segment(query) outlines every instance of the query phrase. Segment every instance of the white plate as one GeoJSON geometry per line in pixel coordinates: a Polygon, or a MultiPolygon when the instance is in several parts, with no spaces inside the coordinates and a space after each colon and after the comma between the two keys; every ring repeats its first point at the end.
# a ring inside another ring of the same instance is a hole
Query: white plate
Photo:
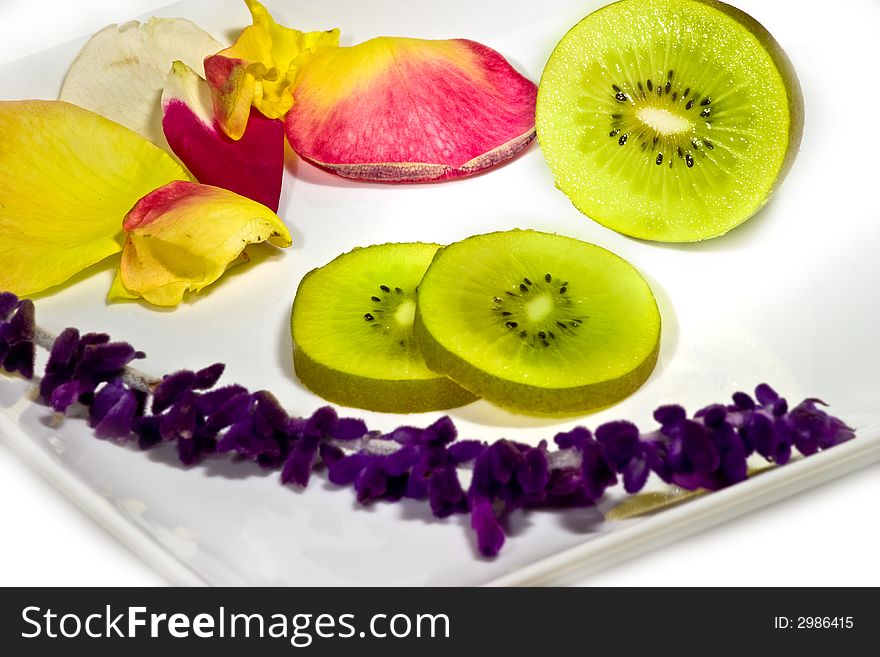
{"type": "MultiPolygon", "coordinates": [[[[623,416],[646,426],[656,404],[679,401],[694,409],[766,380],[794,401],[814,394],[832,403],[832,411],[858,428],[857,441],[650,518],[603,525],[596,510],[516,515],[514,531],[498,560],[477,559],[465,517],[436,522],[414,503],[360,508],[349,491],[337,491],[318,478],[305,493],[281,487],[276,476],[245,465],[212,460],[187,472],[175,465],[169,451],[138,452],[93,439],[83,421],[58,418],[26,397],[27,385],[7,378],[0,382],[0,430],[8,442],[125,542],[175,582],[227,584],[450,584],[561,582],[854,469],[880,456],[880,343],[874,338],[880,310],[868,291],[880,277],[878,167],[870,158],[879,138],[853,124],[853,107],[877,107],[880,92],[863,81],[874,77],[874,27],[880,23],[880,6],[870,0],[846,0],[831,13],[812,3],[780,0],[771,4],[742,0],[736,4],[758,18],[783,44],[802,78],[807,114],[802,151],[786,183],[763,213],[722,239],[695,246],[659,246],[626,239],[583,218],[556,189],[537,148],[490,174],[436,186],[385,186],[348,183],[303,164],[294,165],[286,178],[281,212],[294,234],[295,248],[234,272],[216,287],[170,314],[134,304],[106,306],[103,299],[112,277],[112,266],[98,266],[63,291],[37,300],[38,322],[55,331],[71,324],[85,330],[104,330],[148,352],[143,368],[157,374],[222,360],[228,364],[225,380],[274,391],[289,409],[307,414],[323,402],[303,390],[292,373],[287,317],[296,285],[304,273],[356,245],[393,240],[451,241],[479,232],[525,226],[563,233],[602,245],[627,258],[649,277],[661,303],[665,332],[659,367],[645,386],[618,406],[580,421],[591,426],[623,416]]],[[[332,3],[266,3],[280,22],[307,29],[342,26],[344,44],[383,34],[429,37],[466,36],[493,46],[536,81],[557,38],[601,2],[546,1],[536,16],[533,3],[447,1],[441,4],[342,0],[332,3]]],[[[53,97],[82,40],[2,67],[3,97],[53,97]]],[[[481,402],[450,413],[465,436],[488,439],[505,436],[533,443],[575,423],[525,420],[499,412],[481,402]]],[[[226,41],[249,20],[240,1],[217,2],[182,1],[158,13],[190,18],[226,41]]],[[[378,428],[433,421],[437,414],[409,417],[358,413],[378,428]]]]}

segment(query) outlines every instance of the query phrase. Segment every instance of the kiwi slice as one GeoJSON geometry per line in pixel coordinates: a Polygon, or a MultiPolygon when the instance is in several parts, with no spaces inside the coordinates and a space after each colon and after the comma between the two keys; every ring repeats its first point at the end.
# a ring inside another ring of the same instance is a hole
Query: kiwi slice
{"type": "Polygon", "coordinates": [[[342,405],[387,412],[419,412],[455,407],[474,401],[474,396],[443,376],[428,369],[415,345],[412,328],[416,305],[415,291],[439,244],[407,243],[379,245],[356,249],[307,274],[300,283],[293,305],[291,317],[295,371],[304,385],[323,398],[342,405]]]}
{"type": "Polygon", "coordinates": [[[475,236],[438,250],[419,287],[415,334],[418,346],[430,368],[448,376],[473,393],[514,412],[537,415],[569,415],[612,404],[636,390],[652,372],[659,350],[660,317],[655,299],[646,281],[629,263],[603,248],[571,238],[526,229],[475,236]]]}
{"type": "Polygon", "coordinates": [[[793,162],[799,146],[803,123],[803,97],[792,65],[770,33],[744,12],[714,0],[623,0],[600,9],[583,19],[562,38],[550,57],[540,81],[536,112],[537,137],[557,184],[579,210],[605,226],[634,237],[669,242],[694,241],[719,236],[745,221],[764,205],[793,162]]]}

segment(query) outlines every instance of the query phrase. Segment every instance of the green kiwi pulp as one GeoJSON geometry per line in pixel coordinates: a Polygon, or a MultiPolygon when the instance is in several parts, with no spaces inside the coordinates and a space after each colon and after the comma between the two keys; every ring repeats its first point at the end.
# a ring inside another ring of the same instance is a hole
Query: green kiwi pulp
{"type": "Polygon", "coordinates": [[[304,385],[323,398],[342,405],[385,412],[420,412],[455,407],[474,401],[474,396],[443,376],[428,369],[415,344],[412,331],[416,302],[416,289],[439,244],[410,243],[379,245],[356,249],[307,274],[298,287],[291,316],[295,371],[304,385]]]}
{"type": "Polygon", "coordinates": [[[696,241],[721,235],[748,219],[763,206],[792,163],[800,141],[803,113],[802,96],[793,68],[775,39],[758,23],[745,13],[714,0],[622,0],[590,14],[564,36],[548,60],[539,87],[536,114],[538,140],[558,185],[579,210],[605,226],[634,237],[669,242],[696,241]]]}
{"type": "Polygon", "coordinates": [[[429,368],[446,375],[476,395],[516,413],[552,416],[571,415],[612,404],[630,394],[644,382],[654,368],[659,350],[660,316],[653,294],[643,277],[623,259],[602,248],[571,238],[529,230],[516,230],[472,237],[438,250],[419,287],[415,334],[418,346],[429,368]]]}

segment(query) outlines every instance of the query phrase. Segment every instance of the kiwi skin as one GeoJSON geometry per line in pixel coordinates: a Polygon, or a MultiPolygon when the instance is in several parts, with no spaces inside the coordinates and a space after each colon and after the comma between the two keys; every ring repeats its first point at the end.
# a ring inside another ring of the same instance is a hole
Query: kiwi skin
{"type": "Polygon", "coordinates": [[[476,397],[447,378],[426,379],[422,381],[373,379],[340,372],[314,361],[300,349],[294,349],[294,364],[297,375],[307,388],[327,401],[344,406],[373,411],[395,413],[416,413],[453,408],[473,402],[476,397]]]}
{"type": "Polygon", "coordinates": [[[726,14],[744,26],[755,36],[768,52],[781,75],[789,101],[789,141],[785,158],[772,188],[765,201],[766,203],[788,174],[799,151],[803,133],[805,112],[803,92],[793,64],[781,46],[767,29],[753,17],[740,9],[718,0],[695,0],[714,8],[726,14]]]}
{"type": "Polygon", "coordinates": [[[638,389],[648,379],[656,364],[659,353],[659,342],[653,351],[633,370],[625,376],[611,381],[594,383],[574,388],[557,389],[535,387],[508,381],[487,385],[488,376],[456,355],[443,348],[428,332],[417,309],[413,327],[417,345],[426,363],[429,368],[450,378],[463,388],[512,413],[546,417],[569,417],[604,408],[620,401],[638,389]],[[498,396],[499,388],[503,389],[503,394],[498,396]]]}

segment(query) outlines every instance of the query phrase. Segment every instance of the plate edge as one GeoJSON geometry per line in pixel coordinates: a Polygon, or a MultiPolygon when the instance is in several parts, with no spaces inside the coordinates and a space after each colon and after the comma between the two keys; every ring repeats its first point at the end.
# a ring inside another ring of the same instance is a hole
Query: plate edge
{"type": "Polygon", "coordinates": [[[12,453],[64,495],[89,517],[172,585],[177,586],[207,586],[208,582],[198,575],[142,529],[124,517],[116,507],[75,474],[69,471],[53,459],[32,439],[23,434],[7,415],[0,413],[0,441],[7,445],[12,453]]]}

